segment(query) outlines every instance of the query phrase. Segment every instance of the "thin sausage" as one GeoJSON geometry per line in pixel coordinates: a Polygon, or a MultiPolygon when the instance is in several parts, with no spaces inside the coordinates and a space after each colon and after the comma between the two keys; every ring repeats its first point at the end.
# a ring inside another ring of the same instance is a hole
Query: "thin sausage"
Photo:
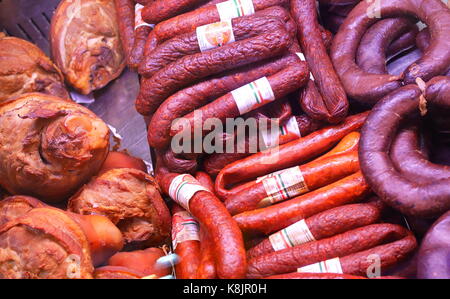
{"type": "Polygon", "coordinates": [[[329,114],[327,121],[331,123],[337,123],[341,121],[347,116],[349,105],[345,91],[335,71],[322,39],[318,19],[316,1],[312,0],[295,0],[291,2],[291,13],[298,26],[298,34],[300,45],[303,50],[317,86],[329,114]]]}
{"type": "Polygon", "coordinates": [[[234,216],[234,218],[243,232],[268,234],[282,229],[300,220],[334,207],[356,202],[369,194],[370,188],[360,172],[359,172],[327,186],[284,202],[264,208],[242,213],[234,216]]]}
{"type": "Polygon", "coordinates": [[[244,244],[242,234],[237,225],[218,198],[204,188],[192,177],[170,173],[164,167],[158,159],[157,164],[157,177],[164,192],[169,195],[192,214],[206,230],[208,234],[212,239],[214,244],[218,277],[224,279],[236,279],[244,277],[247,269],[247,265],[244,244]],[[193,187],[197,192],[192,194],[193,187]],[[190,183],[186,184],[186,178],[190,183]]]}
{"type": "Polygon", "coordinates": [[[380,219],[380,209],[372,204],[353,204],[351,205],[346,205],[328,210],[295,223],[286,229],[275,233],[247,251],[247,256],[249,259],[276,251],[310,242],[327,238],[360,227],[375,223],[380,219]]]}
{"type": "Polygon", "coordinates": [[[263,77],[264,81],[258,80],[253,82],[255,88],[257,88],[259,94],[263,93],[265,87],[269,88],[272,94],[271,98],[266,98],[269,96],[265,94],[254,97],[252,87],[249,88],[250,94],[243,95],[239,94],[239,96],[232,92],[227,94],[195,111],[188,114],[179,123],[175,123],[172,127],[171,132],[171,136],[181,133],[185,129],[184,125],[189,124],[189,129],[194,130],[197,124],[203,126],[204,122],[213,117],[223,122],[228,118],[235,118],[248,112],[267,104],[268,103],[284,97],[301,87],[306,81],[308,77],[308,69],[307,64],[299,61],[289,66],[277,73],[269,77],[263,77]],[[201,113],[201,120],[195,119],[195,113],[201,113]],[[264,82],[270,86],[262,86],[264,82]]]}
{"type": "Polygon", "coordinates": [[[307,136],[290,142],[280,146],[275,149],[269,149],[228,165],[220,172],[216,180],[216,191],[221,197],[220,190],[229,185],[254,179],[282,169],[285,169],[314,158],[328,150],[335,145],[344,137],[351,132],[358,130],[362,126],[366,119],[368,112],[348,117],[339,125],[328,127],[315,132],[307,136]]]}
{"type": "Polygon", "coordinates": [[[179,262],[175,266],[176,275],[178,279],[191,279],[195,278],[200,261],[200,243],[199,228],[198,224],[192,216],[182,208],[175,203],[172,208],[172,240],[174,251],[179,257],[179,262]]]}
{"type": "MultiPolygon", "coordinates": [[[[304,244],[253,258],[249,262],[247,278],[260,278],[272,275],[293,272],[300,268],[331,259],[343,257],[395,241],[402,239],[411,234],[406,229],[400,226],[391,224],[374,224],[354,229],[335,236],[317,241],[304,244]]],[[[395,259],[398,258],[395,254],[391,257],[395,259]]],[[[343,272],[347,275],[352,273],[343,272]]]]}
{"type": "Polygon", "coordinates": [[[233,215],[258,208],[271,205],[325,186],[337,181],[358,171],[359,169],[358,153],[355,151],[349,153],[333,156],[282,171],[263,179],[258,180],[252,185],[225,200],[225,205],[229,212],[233,215]]]}

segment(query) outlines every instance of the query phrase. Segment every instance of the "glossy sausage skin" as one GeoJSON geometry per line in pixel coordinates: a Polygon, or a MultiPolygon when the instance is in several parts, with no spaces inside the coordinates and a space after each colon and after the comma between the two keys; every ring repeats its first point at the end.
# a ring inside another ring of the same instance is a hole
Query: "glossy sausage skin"
{"type": "MultiPolygon", "coordinates": [[[[227,118],[235,118],[241,115],[238,107],[232,93],[229,93],[183,117],[183,121],[190,123],[190,127],[193,131],[196,124],[203,125],[209,119],[216,118],[225,123],[227,118]],[[201,113],[202,117],[200,121],[195,119],[194,113],[201,113]]],[[[296,90],[304,84],[308,77],[308,69],[307,64],[298,60],[297,62],[292,64],[275,74],[267,78],[276,100],[280,99],[296,90]]],[[[176,122],[171,129],[171,137],[183,131],[183,125],[178,126],[176,122]]]]}
{"type": "Polygon", "coordinates": [[[294,54],[288,53],[280,57],[267,60],[254,64],[236,69],[203,81],[180,91],[171,96],[163,102],[153,116],[149,126],[149,130],[148,141],[151,146],[159,149],[167,147],[170,143],[171,138],[170,133],[170,128],[174,120],[187,114],[198,108],[202,107],[214,99],[219,97],[239,87],[249,83],[263,76],[269,76],[278,72],[294,62],[298,61],[298,57],[294,54]]]}
{"type": "Polygon", "coordinates": [[[140,26],[135,30],[135,34],[134,43],[130,56],[130,67],[134,69],[137,69],[141,62],[144,56],[145,43],[146,43],[148,36],[152,30],[152,28],[148,26],[140,26]]]}
{"type": "MultiPolygon", "coordinates": [[[[247,265],[244,244],[242,234],[239,228],[219,199],[209,192],[205,191],[199,191],[194,194],[190,201],[189,206],[190,212],[198,221],[212,239],[214,244],[218,277],[224,279],[236,279],[244,277],[247,269],[247,265]]],[[[169,173],[160,162],[157,162],[157,177],[164,192],[168,194],[169,188],[172,181],[178,174],[169,173]]]]}
{"type": "MultiPolygon", "coordinates": [[[[185,241],[177,244],[176,248],[174,251],[179,257],[179,263],[175,265],[175,270],[177,279],[192,279],[196,278],[197,269],[198,269],[200,261],[200,242],[197,240],[191,240],[189,241],[185,241]]],[[[186,211],[175,203],[172,208],[172,216],[179,212],[186,211]]],[[[177,225],[178,217],[172,217],[173,222],[172,225],[173,230],[177,225]]]]}
{"type": "MultiPolygon", "coordinates": [[[[305,185],[307,186],[307,190],[312,191],[337,181],[358,171],[359,169],[358,153],[355,151],[349,153],[333,156],[299,166],[299,168],[303,176],[305,185]]],[[[263,182],[263,181],[255,183],[253,186],[250,186],[235,195],[230,197],[225,200],[225,205],[229,212],[233,215],[256,209],[260,206],[262,200],[264,200],[268,195],[263,182]]]]}
{"type": "Polygon", "coordinates": [[[137,111],[144,115],[152,114],[165,99],[174,93],[199,79],[241,66],[246,65],[281,54],[289,48],[291,41],[282,21],[279,21],[279,29],[260,35],[256,37],[236,42],[202,53],[186,56],[170,64],[150,78],[143,78],[141,81],[141,88],[136,103],[137,111]]]}
{"type": "MultiPolygon", "coordinates": [[[[332,237],[286,249],[257,257],[250,260],[248,269],[247,278],[260,278],[272,275],[293,272],[302,267],[337,257],[343,257],[402,239],[411,233],[401,226],[390,224],[373,224],[366,226],[354,229],[332,237]]],[[[354,274],[348,273],[343,269],[345,274],[354,274]]],[[[393,258],[397,258],[394,253],[393,258]]]]}
{"type": "MultiPolygon", "coordinates": [[[[319,240],[331,237],[338,234],[364,226],[375,223],[380,219],[380,209],[372,204],[350,204],[328,210],[305,219],[306,224],[315,240],[319,240]]],[[[261,242],[247,251],[247,256],[249,259],[266,254],[276,251],[275,250],[268,237],[261,242]]]]}
{"type": "Polygon", "coordinates": [[[211,239],[204,229],[200,229],[201,249],[201,257],[199,266],[196,275],[196,279],[216,279],[217,277],[215,259],[214,249],[214,245],[211,239]]]}
{"type": "Polygon", "coordinates": [[[404,176],[412,181],[427,183],[438,180],[450,178],[450,166],[438,165],[430,162],[420,148],[419,128],[416,126],[408,126],[399,131],[390,149],[390,157],[396,169],[404,176]]]}
{"type": "Polygon", "coordinates": [[[379,6],[363,0],[351,12],[335,37],[331,51],[331,58],[348,96],[366,105],[373,105],[384,96],[397,89],[404,84],[410,84],[415,82],[416,78],[421,78],[426,81],[438,75],[444,74],[448,70],[450,63],[450,54],[448,50],[450,42],[445,33],[450,31],[450,11],[442,1],[438,0],[395,0],[391,1],[381,1],[379,6]],[[409,15],[416,16],[427,24],[432,34],[431,45],[421,59],[409,66],[402,76],[381,75],[364,72],[355,62],[356,51],[362,36],[370,26],[380,19],[375,15],[380,15],[384,18],[409,15]]]}
{"type": "MultiPolygon", "coordinates": [[[[388,95],[375,106],[362,130],[359,152],[362,172],[375,193],[385,202],[394,208],[400,210],[403,214],[422,217],[430,217],[439,215],[450,208],[450,188],[449,179],[438,180],[428,183],[421,183],[407,178],[396,170],[389,155],[390,146],[401,124],[409,117],[417,115],[420,107],[424,112],[422,93],[421,89],[416,85],[408,85],[388,95]]],[[[450,84],[448,77],[437,77],[427,83],[426,91],[424,96],[429,105],[446,108],[450,106],[449,88],[450,84]]],[[[418,173],[422,169],[417,169],[418,173]]]]}
{"type": "Polygon", "coordinates": [[[388,48],[392,43],[395,40],[403,34],[410,30],[414,30],[418,31],[414,21],[409,18],[390,18],[388,19],[384,19],[374,24],[363,36],[358,48],[357,57],[357,64],[365,71],[372,74],[387,74],[388,72],[386,66],[388,48]]]}
{"type": "Polygon", "coordinates": [[[319,91],[323,99],[323,101],[328,112],[327,121],[331,123],[339,123],[347,116],[349,105],[345,91],[335,71],[322,39],[318,19],[316,1],[312,0],[293,0],[291,3],[291,13],[298,26],[298,35],[301,47],[304,52],[307,61],[310,67],[319,91]]]}
{"type": "MultiPolygon", "coordinates": [[[[329,157],[333,155],[343,154],[358,150],[358,146],[360,134],[357,132],[351,132],[339,141],[339,143],[331,150],[325,154],[315,159],[314,162],[316,162],[322,159],[329,157]]],[[[220,176],[215,187],[218,195],[220,199],[225,200],[232,197],[235,197],[238,193],[254,186],[256,182],[256,179],[242,184],[233,185],[230,189],[227,185],[228,183],[221,178],[224,178],[220,176]]]]}
{"type": "Polygon", "coordinates": [[[370,188],[364,179],[361,173],[357,173],[343,179],[327,186],[308,193],[284,202],[271,206],[235,215],[234,218],[243,232],[268,234],[282,229],[300,220],[334,207],[356,202],[360,200],[370,193],[370,188]]]}
{"type": "MultiPolygon", "coordinates": [[[[379,264],[381,272],[382,273],[408,258],[417,247],[417,242],[415,237],[410,231],[406,231],[403,238],[388,244],[380,245],[370,249],[345,256],[340,258],[340,261],[343,273],[351,275],[362,276],[375,275],[370,271],[375,262],[374,257],[379,258],[379,264]]],[[[373,278],[390,278],[381,276],[373,278]]]]}
{"type": "MultiPolygon", "coordinates": [[[[177,36],[162,43],[152,51],[146,54],[142,64],[139,66],[139,73],[146,77],[150,77],[159,70],[171,63],[185,56],[201,52],[196,30],[177,36]]],[[[284,8],[278,7],[272,7],[258,12],[254,15],[237,18],[231,20],[233,33],[235,40],[237,41],[253,37],[265,32],[278,29],[279,22],[274,22],[273,18],[279,18],[285,22],[290,19],[289,13],[284,8]]]]}
{"type": "Polygon", "coordinates": [[[335,145],[344,137],[348,134],[354,131],[359,130],[365,121],[368,114],[367,112],[347,117],[341,124],[322,129],[302,138],[290,142],[280,146],[275,149],[270,149],[253,155],[228,165],[220,172],[216,180],[216,191],[221,197],[220,190],[229,185],[254,179],[272,173],[276,171],[294,166],[306,161],[312,159],[325,152],[335,145]]]}

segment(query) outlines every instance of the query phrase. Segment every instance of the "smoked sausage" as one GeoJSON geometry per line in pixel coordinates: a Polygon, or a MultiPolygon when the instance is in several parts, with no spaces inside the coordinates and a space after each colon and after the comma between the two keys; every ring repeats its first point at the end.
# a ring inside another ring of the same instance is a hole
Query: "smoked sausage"
{"type": "Polygon", "coordinates": [[[450,11],[441,0],[394,0],[392,1],[380,1],[379,6],[367,1],[360,2],[350,13],[334,39],[331,51],[331,58],[348,96],[364,104],[372,106],[381,98],[405,84],[415,83],[416,78],[421,78],[426,81],[438,75],[444,74],[450,66],[450,42],[445,33],[450,31],[450,11]],[[384,18],[402,16],[415,16],[426,23],[430,29],[432,38],[432,44],[418,61],[409,66],[402,76],[370,74],[361,70],[355,62],[357,48],[363,35],[370,26],[380,19],[375,16],[384,18]]]}
{"type": "Polygon", "coordinates": [[[201,53],[186,56],[170,64],[150,78],[142,78],[140,92],[136,101],[136,107],[138,112],[144,115],[152,114],[165,99],[174,93],[199,79],[241,66],[247,65],[258,61],[279,55],[288,49],[291,43],[289,36],[282,21],[279,21],[279,29],[259,35],[259,36],[225,45],[222,47],[201,53]]]}
{"type": "Polygon", "coordinates": [[[243,232],[268,234],[282,229],[300,220],[334,207],[356,202],[360,200],[370,193],[370,188],[360,171],[343,179],[327,186],[278,204],[264,208],[259,209],[238,214],[233,217],[236,221],[243,232]]]}
{"type": "Polygon", "coordinates": [[[214,244],[218,277],[224,279],[236,279],[244,277],[247,269],[247,265],[244,244],[242,234],[237,225],[218,198],[201,185],[192,176],[169,173],[160,160],[157,160],[157,178],[164,192],[169,195],[178,203],[192,214],[205,229],[212,239],[214,244]]]}
{"type": "Polygon", "coordinates": [[[233,215],[258,208],[268,206],[328,185],[354,173],[359,171],[358,152],[353,152],[331,156],[323,159],[280,171],[266,177],[258,180],[252,185],[225,200],[225,205],[229,212],[233,215]]]}
{"type": "Polygon", "coordinates": [[[298,35],[301,47],[305,55],[315,81],[329,115],[326,120],[331,123],[339,123],[347,116],[349,105],[345,91],[335,71],[322,39],[318,19],[317,9],[315,0],[293,0],[291,3],[291,13],[298,26],[298,35]]]}
{"type": "Polygon", "coordinates": [[[272,252],[314,241],[326,238],[360,227],[375,223],[380,219],[380,209],[374,205],[370,204],[351,204],[331,209],[297,222],[284,229],[273,234],[258,244],[247,251],[247,256],[249,259],[272,252]]]}
{"type": "MultiPolygon", "coordinates": [[[[449,91],[450,87],[450,77],[436,77],[425,86],[407,85],[383,98],[373,109],[362,129],[359,151],[362,172],[375,193],[386,203],[406,215],[424,217],[433,217],[441,214],[450,208],[450,188],[449,179],[442,179],[427,183],[417,182],[408,178],[396,171],[389,154],[389,147],[400,126],[407,118],[426,111],[426,103],[447,109],[450,105],[449,91]]],[[[422,169],[417,169],[418,173],[422,169]]]]}

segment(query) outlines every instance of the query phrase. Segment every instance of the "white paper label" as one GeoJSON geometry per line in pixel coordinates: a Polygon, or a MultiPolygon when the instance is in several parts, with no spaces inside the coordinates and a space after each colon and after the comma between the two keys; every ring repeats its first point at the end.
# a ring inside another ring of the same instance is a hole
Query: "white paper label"
{"type": "Polygon", "coordinates": [[[280,145],[284,137],[291,135],[286,141],[294,140],[301,137],[301,134],[296,117],[293,116],[283,125],[279,127],[279,131],[273,130],[265,130],[261,132],[262,139],[266,148],[269,148],[280,145]]]}
{"type": "Polygon", "coordinates": [[[306,59],[303,53],[299,52],[296,53],[298,57],[299,57],[301,61],[306,61],[306,59]]]}
{"type": "Polygon", "coordinates": [[[216,48],[235,41],[235,37],[233,31],[231,20],[226,20],[228,21],[219,22],[206,25],[198,27],[196,30],[199,47],[202,52],[205,51],[216,48]]]}
{"type": "Polygon", "coordinates": [[[314,264],[299,268],[298,269],[297,271],[301,273],[332,273],[343,274],[343,272],[341,264],[339,258],[336,258],[324,261],[314,264]]]}
{"type": "Polygon", "coordinates": [[[192,176],[188,174],[183,174],[174,178],[171,183],[169,189],[169,194],[172,199],[180,205],[186,210],[189,211],[189,202],[196,193],[200,191],[209,191],[205,188],[192,176]]]}
{"type": "Polygon", "coordinates": [[[172,240],[173,250],[175,250],[178,244],[183,242],[190,241],[200,241],[199,232],[199,226],[198,222],[194,219],[190,213],[186,211],[180,211],[182,212],[175,213],[172,218],[172,240]]]}
{"type": "Polygon", "coordinates": [[[228,0],[230,1],[223,2],[216,5],[221,21],[224,21],[239,17],[251,15],[255,13],[255,11],[252,0],[228,0]]]}
{"type": "Polygon", "coordinates": [[[149,24],[145,22],[142,18],[142,10],[144,7],[144,6],[138,3],[135,6],[135,30],[140,27],[143,26],[154,27],[154,24],[149,24]]]}
{"type": "Polygon", "coordinates": [[[267,104],[275,100],[275,96],[268,80],[266,76],[253,82],[243,86],[231,92],[239,111],[241,115],[267,104]]]}
{"type": "Polygon", "coordinates": [[[262,180],[263,185],[266,192],[267,197],[262,200],[259,205],[264,206],[270,205],[275,203],[281,201],[303,194],[309,191],[299,166],[290,168],[280,171],[268,176],[262,180]]]}
{"type": "Polygon", "coordinates": [[[278,232],[271,235],[269,238],[270,241],[274,250],[277,251],[296,246],[314,241],[315,239],[308,227],[305,220],[301,220],[278,232]]]}

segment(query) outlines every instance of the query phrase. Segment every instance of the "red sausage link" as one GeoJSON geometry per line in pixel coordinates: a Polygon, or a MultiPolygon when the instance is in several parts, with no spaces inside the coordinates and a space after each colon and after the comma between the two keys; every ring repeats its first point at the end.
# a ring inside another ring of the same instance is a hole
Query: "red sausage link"
{"type": "Polygon", "coordinates": [[[200,229],[201,247],[201,257],[199,266],[196,275],[196,279],[216,279],[217,277],[215,261],[214,250],[214,245],[204,229],[200,229]]]}
{"type": "Polygon", "coordinates": [[[273,97],[271,100],[263,97],[261,98],[262,102],[256,100],[253,106],[242,111],[238,104],[241,99],[235,97],[233,93],[229,93],[193,112],[183,117],[182,121],[178,127],[176,122],[172,127],[171,136],[175,136],[177,134],[182,132],[185,124],[189,124],[189,128],[193,131],[196,124],[201,124],[203,128],[204,122],[212,118],[216,118],[225,123],[227,118],[234,118],[267,104],[270,101],[274,101],[282,98],[301,87],[306,81],[308,77],[308,66],[299,60],[298,61],[275,74],[267,78],[267,80],[273,93],[273,97]],[[202,120],[196,120],[193,113],[201,113],[202,120]]]}
{"type": "Polygon", "coordinates": [[[300,238],[303,234],[299,235],[301,231],[293,230],[299,232],[293,238],[288,232],[288,230],[280,231],[275,234],[284,236],[286,246],[280,246],[276,249],[272,243],[278,240],[277,235],[265,239],[260,243],[247,251],[247,257],[249,259],[276,251],[286,248],[301,245],[294,240],[305,240],[313,241],[328,238],[338,234],[364,226],[375,223],[380,219],[380,209],[372,204],[350,204],[328,210],[310,217],[304,220],[306,227],[309,229],[310,239],[300,238]]]}
{"type": "Polygon", "coordinates": [[[358,153],[355,151],[348,153],[328,157],[318,161],[314,161],[288,170],[269,178],[258,180],[252,185],[225,200],[225,205],[229,212],[234,215],[266,206],[312,191],[330,184],[359,171],[358,153]],[[274,190],[279,190],[275,194],[274,190]],[[296,180],[292,179],[297,176],[296,180]],[[283,186],[282,188],[277,186],[283,186]]]}
{"type": "Polygon", "coordinates": [[[280,21],[280,29],[245,40],[232,43],[216,49],[192,55],[186,56],[170,64],[150,78],[143,78],[141,81],[141,89],[138,97],[136,101],[136,108],[141,114],[146,115],[153,113],[164,100],[174,93],[199,79],[241,66],[250,64],[265,59],[276,56],[287,50],[291,43],[290,39],[282,21],[280,21]]]}
{"type": "MultiPolygon", "coordinates": [[[[209,5],[204,7],[203,7],[187,13],[179,15],[175,17],[157,24],[154,30],[156,45],[175,36],[193,31],[200,26],[221,21],[216,5],[209,5]]],[[[282,6],[288,2],[287,0],[253,0],[254,11],[258,11],[274,6],[282,6]]],[[[149,54],[153,49],[148,49],[149,54]]]]}
{"type": "Polygon", "coordinates": [[[370,188],[360,172],[352,175],[334,183],[306,194],[278,204],[264,208],[246,212],[233,216],[236,221],[243,232],[254,233],[263,233],[268,234],[282,229],[300,220],[334,207],[356,202],[369,194],[370,188]]]}
{"type": "Polygon", "coordinates": [[[134,32],[135,18],[135,5],[133,0],[114,0],[116,9],[118,23],[121,41],[123,50],[124,50],[128,65],[132,65],[131,57],[131,53],[134,46],[135,40],[134,32]]]}
{"type": "Polygon", "coordinates": [[[145,6],[142,13],[143,19],[148,23],[152,24],[156,24],[189,10],[207,0],[155,0],[145,6]]]}
{"type": "MultiPolygon", "coordinates": [[[[345,274],[365,276],[368,276],[368,271],[374,262],[375,255],[379,261],[379,266],[381,267],[381,271],[385,271],[406,259],[417,247],[417,243],[416,239],[411,232],[407,231],[406,235],[401,239],[392,243],[378,246],[364,251],[356,253],[340,258],[342,270],[345,274]]],[[[380,279],[385,277],[376,277],[380,279]]]]}
{"type": "MultiPolygon", "coordinates": [[[[139,68],[139,73],[146,77],[150,77],[159,70],[171,63],[185,56],[201,52],[196,30],[175,37],[162,43],[152,51],[147,54],[139,68]]],[[[279,18],[285,22],[290,19],[289,13],[284,9],[280,7],[272,7],[258,12],[254,15],[237,18],[231,20],[231,24],[234,40],[238,41],[257,36],[262,33],[271,31],[279,28],[279,22],[274,22],[273,18],[279,18]]]]}
{"type": "MultiPolygon", "coordinates": [[[[172,208],[172,239],[180,238],[179,243],[177,243],[174,251],[179,257],[179,263],[175,265],[175,270],[177,279],[195,279],[200,260],[200,240],[198,223],[193,219],[191,215],[175,203],[172,208]],[[187,237],[188,239],[196,239],[194,240],[183,240],[187,237]],[[186,228],[188,228],[190,232],[186,232],[186,228]],[[185,235],[189,233],[189,237],[185,235]],[[179,234],[185,234],[182,236],[179,234]],[[194,228],[193,230],[189,229],[194,228]]],[[[173,242],[177,242],[175,239],[173,242]]]]}
{"type": "Polygon", "coordinates": [[[151,146],[159,149],[167,147],[170,143],[170,127],[175,119],[181,117],[219,97],[241,86],[249,83],[263,76],[269,76],[281,70],[299,59],[293,54],[286,54],[284,56],[261,62],[255,65],[247,66],[234,70],[228,72],[204,81],[182,90],[176,93],[163,102],[153,116],[149,126],[149,132],[148,139],[151,146]]]}
{"type": "Polygon", "coordinates": [[[199,183],[200,183],[211,192],[214,193],[214,182],[208,174],[202,171],[198,171],[197,173],[196,171],[195,177],[199,183]]]}
{"type": "MultiPolygon", "coordinates": [[[[203,167],[208,174],[213,177],[216,177],[221,170],[227,165],[231,163],[242,159],[252,154],[249,150],[244,153],[240,153],[235,150],[235,153],[231,153],[213,154],[205,158],[203,162],[203,167]]],[[[322,124],[316,121],[314,121],[309,117],[305,115],[299,116],[294,116],[296,122],[300,133],[300,136],[293,134],[288,133],[287,135],[283,135],[279,136],[279,144],[281,145],[302,137],[306,136],[320,128],[322,124]]],[[[250,148],[246,144],[245,149],[250,148]]],[[[280,123],[282,118],[280,116],[280,123]]]]}
{"type": "MultiPolygon", "coordinates": [[[[250,260],[248,268],[247,278],[261,278],[272,275],[293,272],[302,267],[335,258],[343,257],[373,248],[377,246],[387,244],[401,239],[411,234],[406,229],[400,226],[391,224],[374,224],[358,228],[329,238],[289,248],[257,257],[250,260]]],[[[395,253],[392,258],[396,259],[395,253]]],[[[346,274],[354,274],[350,273],[343,272],[346,274]]]]}
{"type": "MultiPolygon", "coordinates": [[[[313,161],[316,163],[321,160],[329,157],[335,155],[343,154],[352,152],[358,150],[358,146],[360,135],[358,132],[352,132],[347,135],[331,150],[313,161]]],[[[227,184],[222,180],[216,185],[217,191],[220,195],[219,197],[223,200],[234,197],[239,193],[255,186],[256,181],[252,181],[234,186],[230,189],[225,189],[228,187],[223,183],[227,184]]]]}
{"type": "Polygon", "coordinates": [[[220,172],[216,180],[216,192],[221,197],[226,195],[225,187],[229,185],[254,179],[274,172],[283,169],[289,168],[314,158],[328,150],[339,142],[344,137],[351,132],[359,130],[365,121],[368,113],[361,113],[361,114],[350,116],[343,121],[340,125],[332,126],[315,132],[305,137],[290,142],[280,146],[275,149],[270,149],[253,155],[241,160],[228,165],[220,172]]]}
{"type": "MultiPolygon", "coordinates": [[[[245,277],[247,266],[244,244],[242,234],[236,223],[218,198],[208,191],[197,191],[190,199],[188,207],[191,213],[199,222],[201,226],[205,228],[208,234],[212,239],[214,244],[218,277],[224,279],[236,279],[245,277]]],[[[164,192],[168,195],[172,183],[175,178],[179,176],[178,174],[169,173],[158,159],[157,170],[157,177],[164,192]]],[[[177,193],[177,195],[186,196],[186,193],[183,194],[177,193]]],[[[178,192],[182,191],[179,188],[178,192]]]]}
{"type": "Polygon", "coordinates": [[[341,121],[347,116],[349,105],[345,91],[336,73],[329,57],[321,35],[318,19],[317,9],[315,0],[293,0],[291,3],[291,13],[298,26],[298,34],[301,48],[303,49],[307,61],[310,67],[319,91],[322,96],[325,105],[329,114],[327,121],[331,123],[337,123],[341,121]]]}

